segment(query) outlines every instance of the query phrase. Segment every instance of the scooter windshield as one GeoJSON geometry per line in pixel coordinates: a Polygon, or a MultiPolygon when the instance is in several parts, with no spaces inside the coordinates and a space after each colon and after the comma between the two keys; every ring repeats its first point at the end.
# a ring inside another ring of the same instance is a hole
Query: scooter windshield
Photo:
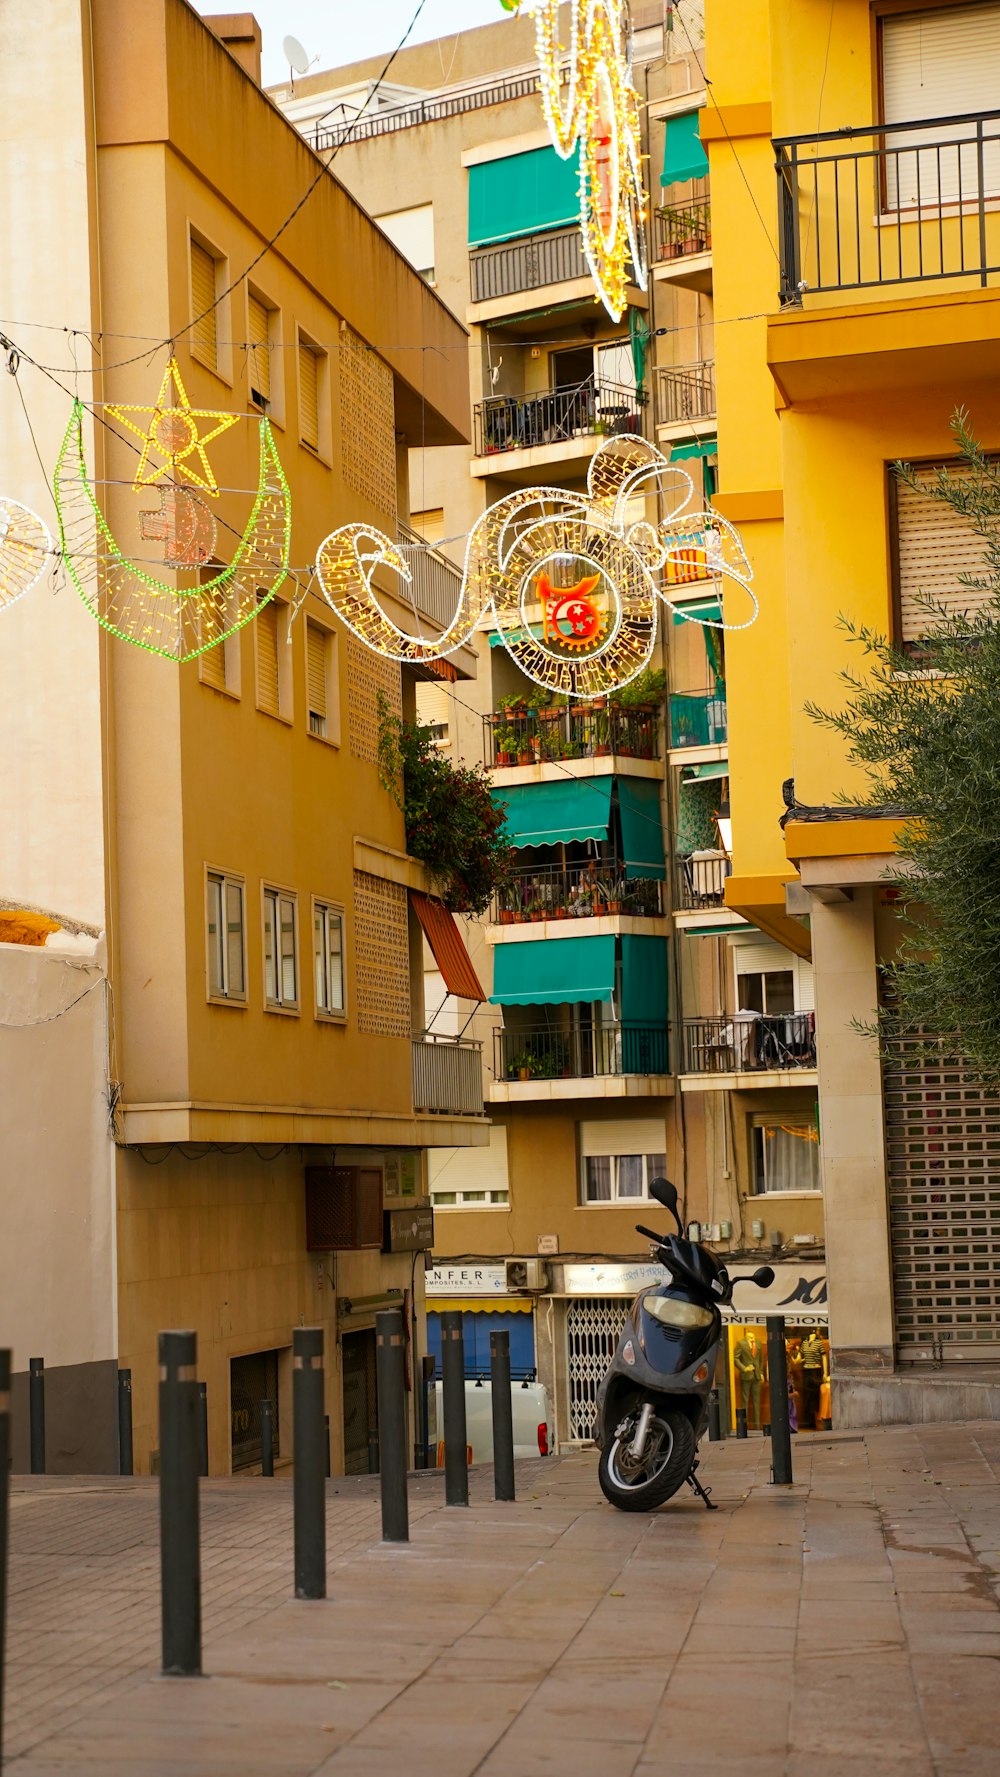
{"type": "Polygon", "coordinates": [[[674,1297],[648,1295],[643,1298],[643,1306],[650,1315],[664,1325],[683,1329],[702,1328],[711,1325],[714,1317],[711,1310],[674,1297]]]}

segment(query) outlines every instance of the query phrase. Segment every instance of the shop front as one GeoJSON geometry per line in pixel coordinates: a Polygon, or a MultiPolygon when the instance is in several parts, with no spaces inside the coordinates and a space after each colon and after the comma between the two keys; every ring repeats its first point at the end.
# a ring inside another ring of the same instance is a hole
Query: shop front
{"type": "Polygon", "coordinates": [[[720,1389],[725,1388],[730,1432],[737,1430],[737,1409],[745,1411],[748,1431],[758,1431],[771,1424],[771,1396],[767,1347],[767,1325],[772,1316],[784,1317],[790,1424],[797,1433],[810,1433],[831,1426],[830,1354],[826,1273],[824,1263],[775,1264],[775,1282],[765,1291],[748,1284],[737,1287],[733,1304],[723,1310],[726,1325],[721,1357],[720,1389]]]}
{"type": "Polygon", "coordinates": [[[434,1357],[438,1376],[441,1370],[441,1314],[448,1310],[462,1313],[465,1373],[469,1380],[490,1375],[490,1332],[505,1331],[509,1334],[511,1371],[513,1380],[530,1380],[536,1376],[537,1365],[532,1297],[508,1295],[504,1263],[470,1263],[461,1265],[440,1264],[425,1273],[428,1354],[434,1357]]]}

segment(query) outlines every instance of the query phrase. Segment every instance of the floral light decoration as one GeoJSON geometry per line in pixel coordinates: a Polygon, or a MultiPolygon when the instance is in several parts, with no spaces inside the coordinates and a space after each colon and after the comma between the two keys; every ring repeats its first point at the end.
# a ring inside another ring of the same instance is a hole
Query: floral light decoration
{"type": "Polygon", "coordinates": [[[630,36],[625,0],[570,0],[567,44],[559,40],[559,0],[534,0],[536,43],[543,106],[555,150],[565,160],[579,149],[580,216],[584,250],[600,299],[616,323],[625,312],[630,260],[633,281],[644,290],[649,282],[645,230],[646,208],[642,176],[639,98],[632,77],[630,36]]]}
{"type": "Polygon", "coordinates": [[[53,552],[53,540],[47,527],[36,513],[19,502],[0,497],[0,611],[6,609],[36,584],[53,552]]]}
{"type": "Polygon", "coordinates": [[[334,530],[319,547],[316,568],[320,589],[335,612],[373,652],[410,664],[442,659],[466,644],[477,627],[494,627],[524,674],[546,689],[578,698],[592,698],[621,688],[643,670],[653,653],[660,601],[685,616],[665,589],[679,563],[686,579],[726,578],[745,589],[753,609],[746,623],[716,625],[723,628],[745,628],[758,613],[748,561],[736,529],[715,512],[684,513],[693,493],[692,478],[642,438],[620,436],[605,442],[591,459],[586,493],[545,486],[515,490],[486,510],[468,535],[462,583],[454,616],[442,634],[431,637],[403,630],[379,602],[396,579],[393,595],[405,603],[412,572],[397,546],[374,528],[358,522],[334,530]],[[643,499],[652,482],[673,510],[660,524],[634,518],[634,501],[643,499]]]}
{"type": "Polygon", "coordinates": [[[108,402],[103,412],[139,438],[142,446],[130,491],[137,496],[156,493],[157,508],[141,507],[135,515],[138,540],[161,550],[157,559],[175,575],[173,581],[162,578],[122,550],[104,513],[116,490],[130,485],[110,478],[99,482],[89,474],[84,453],[84,406],[75,401],[57,462],[54,485],[63,559],[78,592],[99,623],[121,639],[180,663],[207,651],[251,620],[280,587],[289,569],[290,496],[267,416],[247,416],[259,429],[257,488],[220,490],[205,447],[236,424],[241,415],[190,406],[177,363],[171,358],[152,407],[108,402]],[[222,494],[245,493],[252,501],[250,515],[227,565],[212,571],[220,527],[203,496],[216,500],[222,494]]]}

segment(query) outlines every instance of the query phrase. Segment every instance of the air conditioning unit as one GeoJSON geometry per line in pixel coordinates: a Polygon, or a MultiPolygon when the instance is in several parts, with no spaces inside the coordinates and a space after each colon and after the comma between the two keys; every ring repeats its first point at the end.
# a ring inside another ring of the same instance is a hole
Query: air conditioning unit
{"type": "Polygon", "coordinates": [[[549,1268],[542,1260],[535,1258],[523,1260],[509,1260],[505,1262],[506,1288],[508,1293],[542,1293],[549,1285],[549,1268]]]}

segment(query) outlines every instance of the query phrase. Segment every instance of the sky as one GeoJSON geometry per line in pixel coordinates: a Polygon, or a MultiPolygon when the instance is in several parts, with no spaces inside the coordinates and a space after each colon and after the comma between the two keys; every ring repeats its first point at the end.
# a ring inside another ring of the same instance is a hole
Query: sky
{"type": "MultiPolygon", "coordinates": [[[[298,38],[319,71],[392,50],[399,41],[417,8],[418,0],[245,0],[247,10],[254,12],[263,34],[262,84],[272,85],[288,79],[288,65],[282,54],[282,40],[287,34],[298,38]]],[[[408,43],[426,41],[507,18],[499,0],[426,0],[408,43]]],[[[214,14],[227,10],[222,0],[193,0],[201,14],[214,14]]]]}

